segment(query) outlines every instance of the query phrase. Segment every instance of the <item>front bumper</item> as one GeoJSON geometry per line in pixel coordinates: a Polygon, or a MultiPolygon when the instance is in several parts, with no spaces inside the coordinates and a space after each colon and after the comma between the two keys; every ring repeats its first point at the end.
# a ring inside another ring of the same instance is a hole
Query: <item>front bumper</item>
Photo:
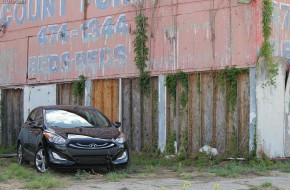
{"type": "Polygon", "coordinates": [[[61,145],[49,144],[47,148],[48,164],[49,167],[58,168],[92,168],[102,166],[125,166],[129,163],[130,157],[129,150],[126,143],[122,144],[114,143],[114,145],[104,149],[93,149],[79,148],[72,146],[71,147],[69,143],[65,145],[61,145]]]}

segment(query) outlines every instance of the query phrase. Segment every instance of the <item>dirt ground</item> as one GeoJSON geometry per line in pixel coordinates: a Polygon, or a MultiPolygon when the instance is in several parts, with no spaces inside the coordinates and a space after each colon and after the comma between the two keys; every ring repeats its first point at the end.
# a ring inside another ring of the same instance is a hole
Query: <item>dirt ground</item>
{"type": "MultiPolygon", "coordinates": [[[[290,173],[284,173],[277,171],[272,171],[269,175],[265,176],[248,175],[244,175],[237,178],[229,178],[215,177],[208,174],[193,173],[193,178],[189,180],[185,180],[174,177],[168,177],[168,175],[157,176],[149,177],[137,177],[122,179],[120,181],[114,182],[106,180],[103,176],[95,176],[91,179],[85,179],[73,181],[71,180],[67,181],[67,177],[63,179],[64,186],[57,189],[78,190],[93,190],[98,189],[111,190],[180,190],[227,190],[262,190],[266,189],[277,190],[290,190],[290,173]],[[270,183],[272,187],[265,187],[261,186],[265,183],[270,183]],[[186,188],[183,188],[185,184],[190,185],[186,188]]],[[[0,182],[0,189],[3,190],[13,189],[18,190],[23,190],[23,185],[18,181],[10,181],[2,185],[0,182]]]]}
{"type": "MultiPolygon", "coordinates": [[[[241,176],[238,178],[226,178],[206,176],[198,176],[198,174],[190,180],[186,180],[192,185],[187,188],[189,190],[231,190],[266,189],[273,189],[290,190],[290,173],[283,173],[276,171],[272,171],[269,176],[241,176]],[[273,185],[270,187],[261,187],[265,183],[270,183],[273,185]]],[[[118,182],[109,182],[101,179],[95,180],[87,180],[72,184],[65,189],[72,190],[78,190],[80,189],[85,190],[102,189],[107,190],[111,189],[122,190],[163,190],[168,189],[177,190],[182,189],[184,184],[186,183],[185,180],[180,179],[176,178],[167,178],[158,177],[150,179],[140,179],[136,178],[124,179],[118,182]]]]}

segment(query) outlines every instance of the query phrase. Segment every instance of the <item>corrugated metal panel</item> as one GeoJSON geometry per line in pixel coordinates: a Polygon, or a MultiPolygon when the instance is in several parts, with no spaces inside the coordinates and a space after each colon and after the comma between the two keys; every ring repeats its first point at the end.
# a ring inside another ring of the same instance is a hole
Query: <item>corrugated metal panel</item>
{"type": "Polygon", "coordinates": [[[57,96],[56,89],[56,84],[51,84],[51,85],[31,86],[25,86],[24,89],[24,117],[25,121],[31,111],[35,108],[39,106],[48,105],[56,105],[57,96]]]}

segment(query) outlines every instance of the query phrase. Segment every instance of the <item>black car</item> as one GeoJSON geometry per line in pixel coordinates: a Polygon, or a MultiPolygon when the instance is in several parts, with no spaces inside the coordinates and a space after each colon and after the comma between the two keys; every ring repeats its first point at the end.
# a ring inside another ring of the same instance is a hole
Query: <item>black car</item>
{"type": "Polygon", "coordinates": [[[71,168],[92,168],[100,166],[104,166],[115,169],[120,168],[124,168],[128,166],[130,162],[129,150],[123,133],[119,131],[120,122],[111,123],[107,117],[95,108],[82,106],[42,106],[36,108],[30,113],[19,134],[17,150],[18,160],[19,164],[33,161],[37,171],[44,173],[49,167],[56,168],[66,167],[71,168]]]}

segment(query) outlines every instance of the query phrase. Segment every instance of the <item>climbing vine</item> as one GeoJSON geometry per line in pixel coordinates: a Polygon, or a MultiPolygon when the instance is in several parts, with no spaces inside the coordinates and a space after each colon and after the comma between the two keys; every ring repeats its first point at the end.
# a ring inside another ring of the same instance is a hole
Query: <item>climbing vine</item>
{"type": "Polygon", "coordinates": [[[168,89],[168,91],[171,97],[173,97],[175,102],[176,102],[176,91],[178,82],[179,80],[182,86],[183,86],[185,90],[182,93],[180,97],[180,102],[183,108],[185,107],[188,101],[189,86],[189,82],[188,75],[181,71],[178,72],[174,74],[168,74],[166,77],[166,85],[168,89]]]}
{"type": "Polygon", "coordinates": [[[149,49],[147,46],[148,36],[147,37],[147,32],[148,22],[147,24],[148,17],[145,16],[141,10],[140,10],[139,14],[135,17],[135,20],[136,28],[134,32],[135,38],[133,42],[134,46],[135,58],[134,60],[137,68],[139,69],[140,73],[140,87],[142,92],[148,92],[150,88],[150,72],[145,70],[147,66],[146,61],[148,61],[149,49]]]}
{"type": "Polygon", "coordinates": [[[84,75],[80,75],[79,78],[81,80],[77,80],[73,82],[73,94],[76,96],[80,97],[80,99],[82,99],[84,95],[85,89],[85,85],[86,77],[84,75]]]}
{"type": "Polygon", "coordinates": [[[188,143],[188,131],[185,129],[184,128],[181,132],[181,141],[180,145],[179,158],[181,159],[185,159],[187,155],[188,143]]]}
{"type": "Polygon", "coordinates": [[[88,0],[83,0],[84,14],[84,15],[83,19],[86,20],[87,20],[87,14],[88,4],[88,0]]]}
{"type": "Polygon", "coordinates": [[[271,22],[273,10],[272,0],[263,0],[263,5],[262,14],[263,20],[262,18],[263,29],[263,33],[264,41],[261,48],[260,56],[264,58],[265,62],[265,67],[267,74],[267,80],[264,85],[276,85],[276,77],[278,74],[278,65],[274,63],[273,54],[273,48],[270,42],[270,38],[272,33],[271,22]]]}
{"type": "Polygon", "coordinates": [[[248,69],[236,68],[227,68],[223,70],[222,70],[217,73],[217,82],[220,84],[225,84],[226,92],[227,107],[228,112],[230,112],[234,111],[234,110],[236,103],[238,91],[238,75],[242,73],[248,72],[248,69]]]}
{"type": "Polygon", "coordinates": [[[166,153],[171,155],[174,154],[175,154],[175,149],[176,135],[176,131],[172,131],[169,135],[169,137],[167,139],[166,148],[165,146],[165,151],[166,153]]]}

